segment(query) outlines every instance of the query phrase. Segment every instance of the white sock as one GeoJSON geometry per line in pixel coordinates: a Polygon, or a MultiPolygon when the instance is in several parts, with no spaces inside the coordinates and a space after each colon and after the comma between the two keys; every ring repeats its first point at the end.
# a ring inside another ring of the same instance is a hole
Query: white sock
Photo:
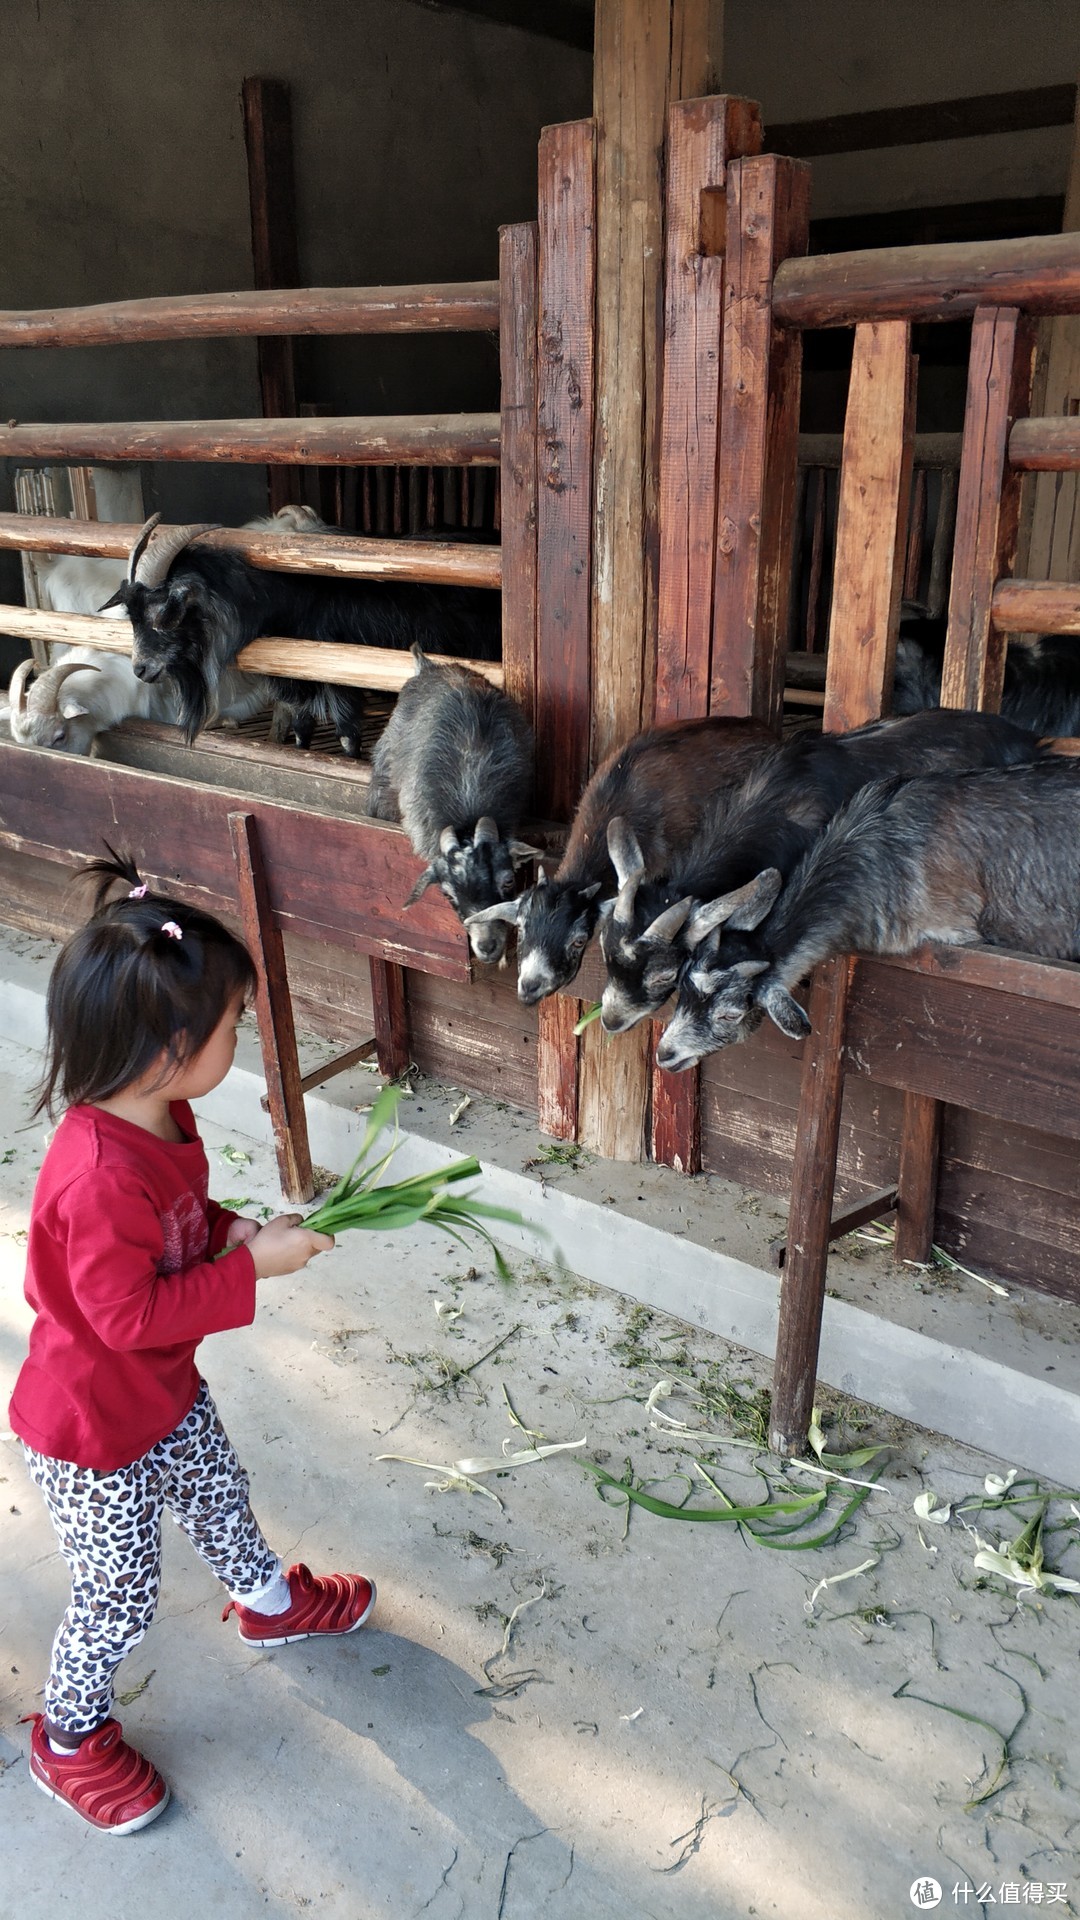
{"type": "Polygon", "coordinates": [[[276,1573],[264,1587],[251,1594],[242,1595],[234,1593],[230,1596],[246,1609],[270,1616],[280,1615],[288,1611],[292,1604],[292,1594],[287,1576],[279,1560],[276,1573]]]}
{"type": "Polygon", "coordinates": [[[51,1751],[63,1756],[69,1756],[79,1750],[78,1744],[67,1746],[60,1744],[47,1735],[47,1743],[51,1751]]]}

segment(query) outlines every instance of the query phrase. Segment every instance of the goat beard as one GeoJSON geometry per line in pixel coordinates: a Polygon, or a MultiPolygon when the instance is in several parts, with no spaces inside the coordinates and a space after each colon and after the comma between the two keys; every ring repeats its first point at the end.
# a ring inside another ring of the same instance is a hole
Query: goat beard
{"type": "Polygon", "coordinates": [[[204,663],[184,659],[169,667],[168,676],[176,690],[179,704],[178,722],[183,732],[186,743],[190,745],[205,726],[217,706],[207,682],[204,663]]]}

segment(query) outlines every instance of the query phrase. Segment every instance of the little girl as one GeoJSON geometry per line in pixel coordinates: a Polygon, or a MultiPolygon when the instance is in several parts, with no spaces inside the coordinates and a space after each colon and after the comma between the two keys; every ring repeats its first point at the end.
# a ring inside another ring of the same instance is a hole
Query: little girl
{"type": "Polygon", "coordinates": [[[122,1834],[149,1825],[166,1807],[170,1790],[153,1765],[126,1743],[111,1711],[115,1671],[154,1619],[160,1583],[160,1529],[165,1507],[225,1587],[244,1642],[271,1648],[313,1635],[350,1633],[367,1621],[375,1601],[374,1583],[359,1575],[313,1576],[300,1564],[285,1571],[251,1513],[248,1481],[193,1360],[202,1336],[253,1322],[258,1280],[296,1272],[334,1241],[282,1214],[262,1227],[208,1200],[208,1165],[189,1104],[223,1081],[234,1058],[237,1026],[255,979],[250,954],[214,917],[148,891],[129,862],[114,858],[86,869],[97,880],[94,916],[61,950],[48,989],[49,1055],[37,1110],[66,1107],[40,1171],[30,1216],[26,1294],[37,1315],[10,1406],[11,1423],[49,1510],[72,1581],[72,1599],[55,1638],[43,1714],[33,1714],[30,1767],[37,1785],[99,1829],[122,1834]]]}

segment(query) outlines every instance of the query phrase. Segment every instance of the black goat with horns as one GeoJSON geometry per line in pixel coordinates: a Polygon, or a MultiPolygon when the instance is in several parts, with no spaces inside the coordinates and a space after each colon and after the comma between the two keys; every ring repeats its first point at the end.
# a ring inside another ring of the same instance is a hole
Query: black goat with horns
{"type": "MultiPolygon", "coordinates": [[[[143,528],[129,556],[128,577],[105,606],[122,605],[133,625],[133,667],[138,678],[150,683],[168,675],[179,696],[179,722],[189,743],[215,714],[217,685],[245,646],[262,636],[278,636],[405,650],[417,642],[429,652],[493,660],[501,658],[499,595],[493,591],[264,571],[227,549],[190,546],[197,536],[216,529],[205,523],[156,530],[161,516],[155,515],[143,528]]],[[[267,675],[267,697],[287,706],[296,745],[306,748],[319,721],[332,724],[347,755],[360,755],[364,698],[361,689],[267,675]]]]}

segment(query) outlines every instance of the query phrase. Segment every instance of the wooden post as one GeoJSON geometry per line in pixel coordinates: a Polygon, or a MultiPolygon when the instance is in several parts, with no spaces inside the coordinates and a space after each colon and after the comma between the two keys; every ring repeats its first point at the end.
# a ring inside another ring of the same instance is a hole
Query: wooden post
{"type": "Polygon", "coordinates": [[[256,1009],[270,1115],[282,1188],[290,1202],[309,1202],[315,1193],[295,1032],[282,938],[273,914],[254,814],[236,812],[228,815],[236,870],[244,938],[256,966],[256,1009]]]}
{"type": "Polygon", "coordinates": [[[721,97],[675,102],[669,111],[665,195],[663,379],[660,461],[659,591],[655,717],[663,721],[702,716],[709,710],[721,344],[728,161],[759,150],[762,135],[758,108],[749,101],[721,97]]]}
{"type": "MultiPolygon", "coordinates": [[[[1080,580],[1080,498],[1076,473],[1030,476],[1023,484],[1017,571],[1027,579],[1080,580]]],[[[1037,330],[1037,349],[1031,408],[1036,415],[1074,415],[1080,411],[1080,313],[1040,321],[1037,330]]],[[[1078,87],[1070,168],[1067,182],[1062,227],[1065,232],[1080,230],[1080,91],[1078,87]]]]}
{"type": "Polygon", "coordinates": [[[843,1089],[843,1056],[849,988],[855,961],[851,956],[839,956],[824,963],[816,972],[810,1006],[812,1033],[806,1041],[795,1152],[772,1398],[770,1445],[779,1454],[796,1455],[804,1450],[815,1389],[843,1089]]]}
{"type": "Polygon", "coordinates": [[[888,702],[892,684],[909,504],[914,431],[915,365],[910,352],[910,325],[903,321],[866,322],[857,327],[845,425],[838,514],[824,722],[825,730],[847,730],[879,716],[888,702]]]}
{"type": "Polygon", "coordinates": [[[560,1140],[576,1140],[578,1131],[578,1061],[577,1038],[573,1031],[582,1009],[579,1001],[569,995],[555,994],[539,1003],[537,1044],[538,1120],[540,1130],[560,1140]]]}
{"type": "MultiPolygon", "coordinates": [[[[596,216],[596,411],[593,508],[591,745],[593,765],[651,721],[654,702],[659,544],[660,389],[663,255],[662,158],[669,102],[705,93],[718,55],[719,10],[707,0],[595,0],[594,109],[597,133],[596,216]]],[[[649,1073],[647,1028],[633,1029],[611,1046],[594,1022],[581,1038],[579,1136],[605,1157],[635,1161],[642,1154],[649,1073]]]]}
{"type": "Polygon", "coordinates": [[[537,579],[537,235],[535,223],[503,227],[500,232],[501,503],[502,595],[502,653],[505,687],[535,724],[537,579]]]}
{"type": "Polygon", "coordinates": [[[1035,330],[1014,308],[979,308],[973,323],[960,475],[948,624],[941,697],[942,706],[999,709],[1005,673],[1006,635],[993,626],[991,611],[993,589],[999,578],[1012,572],[1015,561],[1020,497],[1020,474],[1008,464],[1008,439],[1015,418],[1026,412],[1031,392],[1035,330]]]}
{"type": "Polygon", "coordinates": [[[593,320],[595,281],[594,248],[595,203],[593,122],[581,121],[544,129],[539,147],[538,602],[536,689],[538,804],[545,817],[569,821],[588,775],[590,674],[589,641],[591,487],[594,374],[593,320]]]}
{"type": "Polygon", "coordinates": [[[406,999],[405,968],[374,955],[369,960],[373,1021],[379,1072],[388,1080],[398,1079],[411,1064],[406,999]]]}
{"type": "MultiPolygon", "coordinates": [[[[256,290],[291,288],[301,285],[297,240],[290,86],[286,82],[250,76],[242,83],[242,104],[247,156],[254,278],[256,290]]],[[[263,412],[266,417],[295,416],[297,412],[296,358],[294,340],[284,336],[258,338],[258,368],[263,412]]],[[[270,511],[301,497],[301,476],[295,468],[268,468],[270,511]]]]}
{"type": "Polygon", "coordinates": [[[767,155],[733,161],[728,172],[726,265],[720,415],[720,477],[713,626],[711,712],[739,717],[754,715],[776,726],[781,718],[797,475],[797,447],[802,337],[795,329],[783,333],[772,321],[772,286],[775,269],[784,258],[805,253],[808,238],[810,170],[803,162],[767,155]]]}
{"type": "MultiPolygon", "coordinates": [[[[664,313],[659,497],[661,502],[655,711],[657,720],[677,720],[709,712],[721,345],[728,160],[761,149],[760,114],[754,102],[718,97],[676,102],[669,109],[664,204],[664,313]]],[[[655,1044],[661,1028],[654,1022],[649,1047],[651,1061],[650,1148],[652,1160],[691,1174],[700,1171],[700,1074],[697,1069],[674,1077],[655,1067],[655,1044]]]]}
{"type": "Polygon", "coordinates": [[[942,1122],[942,1103],[935,1098],[908,1091],[904,1093],[898,1184],[898,1201],[895,1255],[897,1261],[928,1262],[932,1251],[942,1122]]]}
{"type": "MultiPolygon", "coordinates": [[[[538,810],[542,817],[569,822],[588,776],[591,678],[589,658],[594,368],[595,230],[595,132],[592,120],[545,128],[539,147],[538,272],[536,658],[534,688],[538,810]]],[[[575,1137],[577,1125],[578,1042],[565,1010],[576,1003],[562,998],[542,1002],[536,1044],[541,1126],[561,1138],[575,1137]]]]}

